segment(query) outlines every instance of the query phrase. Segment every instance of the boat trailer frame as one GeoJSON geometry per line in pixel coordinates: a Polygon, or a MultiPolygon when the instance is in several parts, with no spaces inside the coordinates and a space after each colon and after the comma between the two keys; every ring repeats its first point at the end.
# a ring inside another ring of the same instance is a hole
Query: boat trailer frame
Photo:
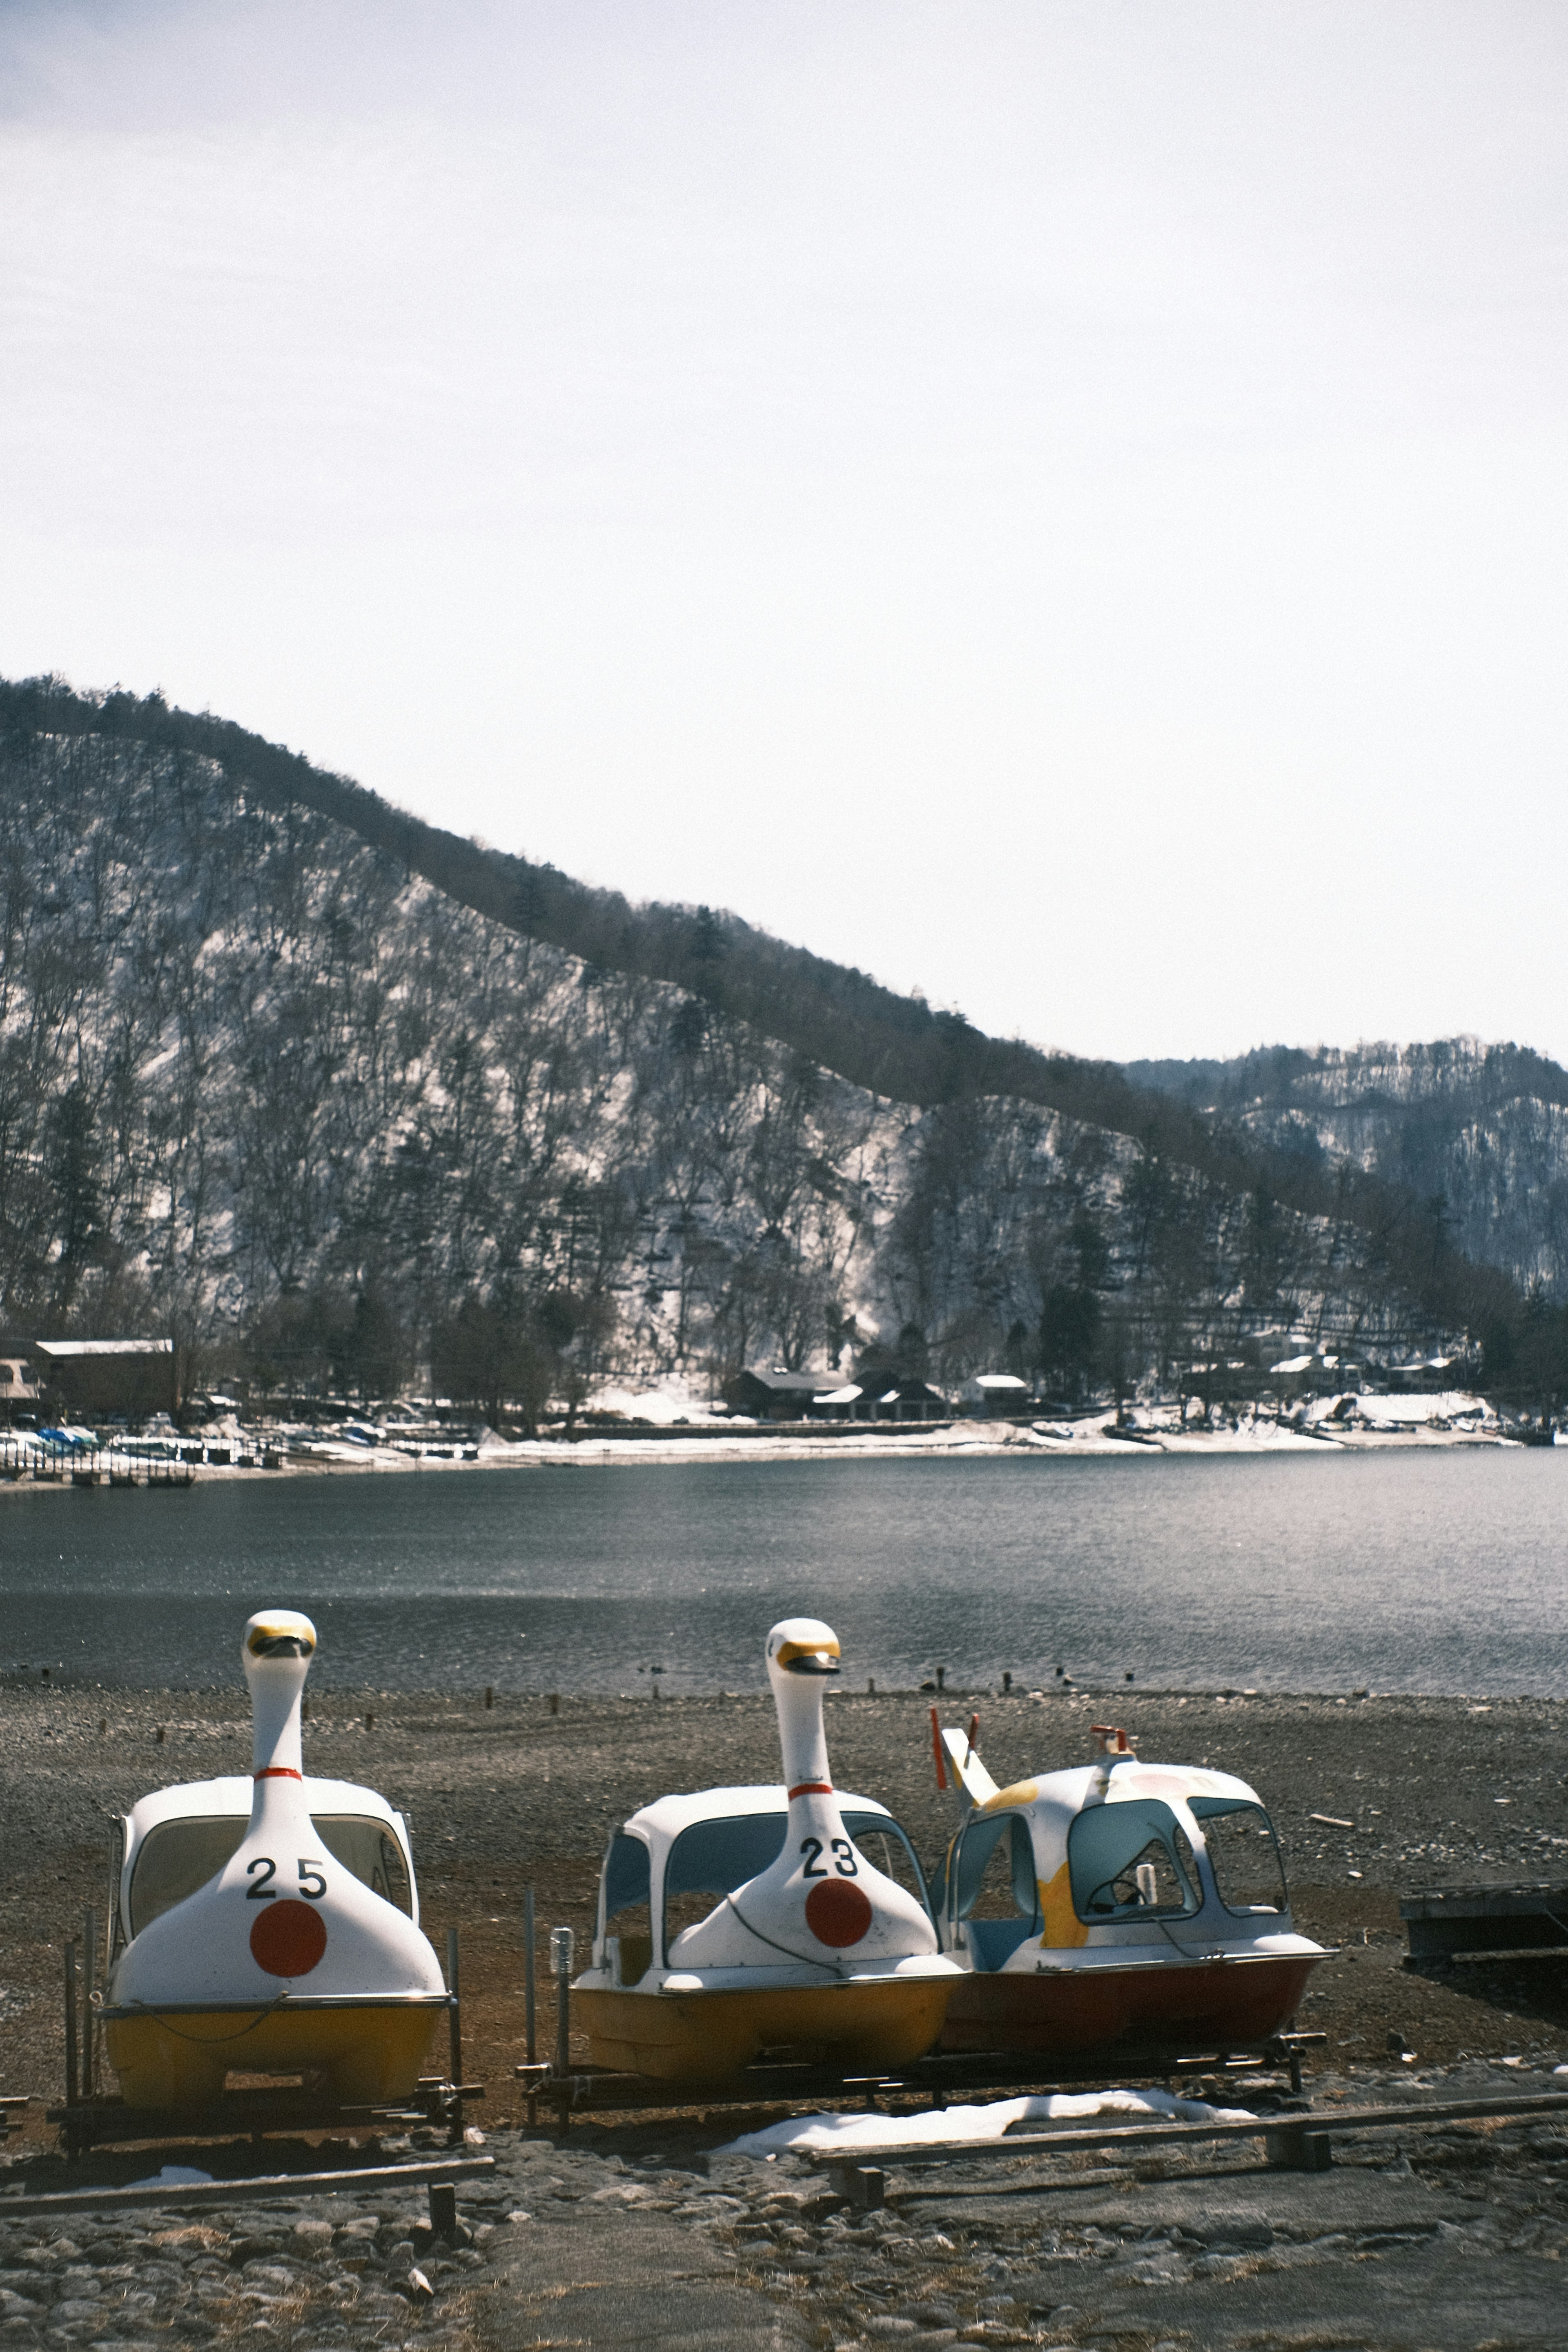
{"type": "Polygon", "coordinates": [[[529,2100],[531,2127],[539,2100],[555,2108],[557,2134],[567,2133],[573,2116],[696,2108],[714,2112],[778,2106],[858,2104],[879,2112],[886,2099],[907,2097],[941,2112],[950,2105],[984,2096],[1026,2095],[1048,2090],[1231,2072],[1277,2072],[1290,2082],[1292,2097],[1300,2097],[1301,2049],[1325,2040],[1321,2033],[1273,2036],[1269,2042],[1199,2052],[1133,2050],[1121,2053],[1121,2063],[1073,2067],[1003,2052],[928,2056],[890,2074],[853,2073],[809,2063],[756,2063],[725,2084],[707,2084],[665,2081],[607,2068],[578,2066],[563,2073],[553,2063],[521,2063],[513,2070],[529,2100]]]}
{"type": "Polygon", "coordinates": [[[570,2054],[570,1945],[552,1944],[567,1963],[554,1968],[558,2043],[552,2062],[537,2058],[533,1889],[525,1890],[525,2010],[527,2062],[513,2070],[526,2094],[528,2127],[536,2128],[539,2101],[555,2108],[557,2136],[566,2136],[574,2115],[700,2108],[708,2112],[854,2100],[878,2111],[885,2098],[902,2095],[941,2109],[958,2098],[1127,2080],[1129,2074],[1173,2081],[1184,2074],[1268,2070],[1286,2074],[1292,2100],[1302,2096],[1302,2051],[1325,2044],[1324,2032],[1289,2032],[1194,2052],[1193,2048],[1131,2048],[1104,2061],[1077,2067],[1053,2058],[1005,2052],[937,2053],[916,2060],[894,2074],[851,2073],[823,2064],[758,2063],[717,2085],[665,2081],[616,2069],[572,2064],[570,2054]]]}
{"type": "Polygon", "coordinates": [[[1426,1888],[1400,1902],[1400,1916],[1407,1934],[1407,1967],[1417,1969],[1461,1958],[1468,1959],[1548,1955],[1568,1948],[1568,1883],[1560,1879],[1426,1888]]]}
{"type": "Polygon", "coordinates": [[[99,1938],[96,1911],[88,1906],[80,1957],[75,1941],[65,1948],[63,1979],[65,2097],[61,2105],[46,2109],[46,2119],[59,2127],[66,2155],[73,2161],[91,2147],[131,2143],[183,2144],[194,2139],[247,2137],[257,2141],[269,2134],[330,2131],[353,2135],[416,2128],[445,2131],[448,2147],[463,2146],[465,2105],[486,2095],[483,2085],[462,2081],[462,2037],[458,1933],[449,1928],[447,1942],[447,2073],[420,2078],[413,2099],[398,2105],[343,2105],[306,2088],[248,2088],[225,2092],[221,2099],[201,2106],[129,2107],[119,2095],[96,2090],[100,2001],[95,1974],[99,1938]]]}

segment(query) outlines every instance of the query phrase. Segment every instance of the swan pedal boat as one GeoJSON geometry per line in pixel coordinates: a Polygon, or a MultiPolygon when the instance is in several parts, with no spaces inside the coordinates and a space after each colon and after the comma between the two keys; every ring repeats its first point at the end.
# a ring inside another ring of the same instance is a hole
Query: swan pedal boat
{"type": "Polygon", "coordinates": [[[1098,1762],[998,1787],[978,1758],[973,1727],[940,1733],[938,1765],[946,1758],[962,1818],[944,1861],[937,1903],[944,1947],[966,1971],[949,2005],[940,2046],[945,2051],[1019,2051],[1077,2058],[1133,2048],[1245,2048],[1267,2042],[1293,2020],[1311,1975],[1328,1952],[1294,1930],[1279,1837],[1257,1791],[1237,1777],[1205,1769],[1142,1762],[1120,1727],[1094,1727],[1103,1747],[1098,1762]]]}
{"type": "Polygon", "coordinates": [[[117,1943],[102,2018],[105,2052],[128,2107],[207,2106],[223,2095],[229,2074],[317,2077],[342,2105],[390,2105],[414,2093],[439,2012],[450,2006],[437,1959],[417,1925],[417,1898],[405,1820],[376,1792],[352,1783],[305,1777],[302,1768],[300,1702],[316,1637],[309,1620],[289,1612],[263,1612],[247,1624],[242,1654],[254,1706],[253,1775],[174,1786],[143,1798],[124,1819],[116,1914],[117,1943]]]}
{"type": "Polygon", "coordinates": [[[726,2081],[765,2053],[875,2072],[904,2064],[933,2046],[960,1970],[941,1951],[922,1875],[907,1837],[885,1806],[832,1789],[822,1722],[824,1680],[838,1671],[839,1643],[824,1623],[786,1619],[768,1635],[767,1664],[779,1717],[784,1782],[667,1796],[634,1814],[611,1838],[603,1866],[593,1962],[572,1990],[594,2063],[664,2081],[726,2081]],[[882,1869],[866,1849],[880,1846],[882,1869]]]}

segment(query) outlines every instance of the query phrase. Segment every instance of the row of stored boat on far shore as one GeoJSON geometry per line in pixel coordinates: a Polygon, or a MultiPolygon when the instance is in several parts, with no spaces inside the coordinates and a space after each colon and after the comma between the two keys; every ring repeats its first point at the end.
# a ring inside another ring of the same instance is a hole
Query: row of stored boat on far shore
{"type": "MultiPolygon", "coordinates": [[[[670,2084],[721,2084],[759,2059],[794,2057],[868,2074],[907,2064],[934,2049],[1122,2063],[1141,2051],[1256,2047],[1289,2024],[1324,1949],[1294,1931],[1277,1835],[1255,1790],[1223,1772],[1142,1761],[1122,1730],[1100,1726],[1095,1760],[997,1788],[979,1756],[977,1726],[943,1729],[931,1711],[935,1769],[957,1812],[948,1850],[928,1879],[900,1822],[877,1800],[836,1790],[825,1740],[823,1694],[840,1666],[838,1640],[822,1622],[793,1618],[773,1627],[765,1653],[778,1717],[783,1777],[778,1783],[659,1797],[613,1832],[602,1865],[591,1963],[572,1988],[574,2020],[587,2034],[592,2063],[670,2084]]],[[[230,2071],[312,2078],[342,2102],[394,2101],[414,2092],[446,1993],[437,1957],[422,1932],[407,1822],[375,1790],[304,1775],[300,1716],[316,1633],[307,1618],[272,1610],[249,1620],[241,1649],[254,1708],[253,1774],[167,1788],[142,1799],[124,1821],[103,2046],[130,2107],[205,2105],[222,2093],[230,2071]]]]}

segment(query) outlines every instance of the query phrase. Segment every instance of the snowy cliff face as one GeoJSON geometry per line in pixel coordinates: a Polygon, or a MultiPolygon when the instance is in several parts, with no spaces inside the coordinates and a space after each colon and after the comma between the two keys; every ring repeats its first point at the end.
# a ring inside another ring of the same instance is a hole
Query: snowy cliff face
{"type": "MultiPolygon", "coordinates": [[[[464,1300],[542,1315],[556,1356],[584,1372],[717,1370],[750,1361],[828,1368],[873,1335],[905,1333],[947,1381],[1014,1359],[1030,1369],[1049,1325],[1062,1377],[1124,1375],[1275,1326],[1370,1342],[1420,1333],[1356,1231],[1167,1164],[1123,1135],[999,1097],[927,1109],[875,1097],[667,984],[594,968],[461,907],[328,817],[259,804],[213,759],[81,735],[7,743],[0,842],[0,1313],[8,1323],[172,1328],[198,1368],[248,1345],[279,1303],[335,1299],[340,1317],[374,1309],[416,1358],[464,1300]]],[[[1337,1128],[1332,1088],[1289,1111],[1337,1128]]],[[[290,1381],[287,1328],[275,1317],[266,1344],[290,1381]]]]}
{"type": "Polygon", "coordinates": [[[1129,1074],[1213,1105],[1223,1116],[1273,1149],[1367,1171],[1400,1186],[1424,1204],[1440,1202],[1449,1241],[1471,1258],[1500,1266],[1525,1288],[1539,1283],[1556,1299],[1568,1298],[1568,1070],[1526,1049],[1462,1037],[1418,1045],[1364,1045],[1353,1049],[1260,1052],[1224,1064],[1136,1064],[1129,1074]]]}

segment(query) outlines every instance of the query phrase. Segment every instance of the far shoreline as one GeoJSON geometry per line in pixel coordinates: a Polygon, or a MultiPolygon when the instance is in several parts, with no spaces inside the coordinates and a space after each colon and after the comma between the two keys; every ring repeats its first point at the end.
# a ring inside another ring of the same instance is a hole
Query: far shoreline
{"type": "MultiPolygon", "coordinates": [[[[1009,1423],[980,1422],[911,1426],[906,1435],[886,1432],[814,1435],[663,1428],[489,1443],[467,1458],[388,1446],[363,1447],[326,1439],[268,1446],[277,1457],[268,1465],[193,1463],[190,1484],[265,1482],[286,1477],[444,1475],[486,1470],[531,1470],[782,1462],[1034,1461],[1041,1463],[1352,1456],[1371,1452],[1405,1454],[1484,1450],[1526,1453],[1544,1451],[1502,1431],[1417,1426],[1347,1428],[1309,1435],[1289,1426],[1259,1420],[1225,1431],[1161,1430],[1116,1434],[1102,1426],[1062,1438],[1009,1423]]],[[[21,1476],[0,1486],[0,1493],[68,1491],[72,1484],[68,1471],[57,1477],[21,1476]]]]}

